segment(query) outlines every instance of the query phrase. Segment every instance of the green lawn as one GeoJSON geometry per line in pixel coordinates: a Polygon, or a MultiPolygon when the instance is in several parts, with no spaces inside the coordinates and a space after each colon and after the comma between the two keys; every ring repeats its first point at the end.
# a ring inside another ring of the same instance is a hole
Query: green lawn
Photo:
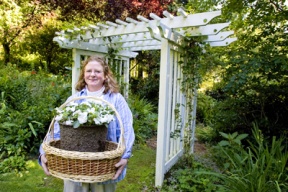
{"type": "MultiPolygon", "coordinates": [[[[119,183],[117,187],[117,191],[122,192],[135,192],[152,191],[154,183],[156,151],[146,146],[135,146],[134,148],[133,155],[129,161],[127,175],[125,179],[119,183]]],[[[39,165],[38,166],[37,160],[32,160],[27,162],[28,164],[28,171],[18,176],[12,173],[6,174],[0,174],[0,192],[62,192],[63,188],[63,183],[60,179],[50,176],[46,176],[39,165]]]]}

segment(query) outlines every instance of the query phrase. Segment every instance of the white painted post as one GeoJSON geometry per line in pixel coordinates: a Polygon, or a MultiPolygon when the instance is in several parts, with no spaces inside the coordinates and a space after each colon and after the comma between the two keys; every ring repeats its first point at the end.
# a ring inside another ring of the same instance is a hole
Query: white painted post
{"type": "Polygon", "coordinates": [[[81,66],[80,64],[81,60],[80,62],[81,57],[80,59],[80,55],[77,50],[77,49],[73,48],[75,49],[72,49],[72,56],[73,60],[72,67],[72,94],[76,93],[75,86],[78,80],[80,73],[80,66],[81,66]]]}
{"type": "Polygon", "coordinates": [[[155,186],[161,186],[163,182],[164,178],[165,170],[166,142],[165,144],[167,133],[167,118],[166,120],[167,115],[166,115],[168,110],[167,103],[169,99],[167,96],[168,88],[167,82],[169,82],[169,78],[170,78],[167,74],[170,63],[169,56],[170,49],[169,47],[168,40],[164,39],[162,39],[160,69],[160,85],[159,90],[158,119],[157,146],[163,146],[163,148],[161,148],[157,147],[156,163],[156,167],[155,186]]]}
{"type": "Polygon", "coordinates": [[[125,87],[124,88],[124,93],[123,93],[125,98],[127,99],[128,97],[129,84],[129,80],[130,76],[129,77],[130,64],[130,60],[129,58],[125,59],[123,58],[122,62],[124,73],[123,72],[124,76],[124,82],[123,82],[125,87]]]}
{"type": "MultiPolygon", "coordinates": [[[[196,86],[193,91],[194,92],[193,97],[192,106],[193,104],[192,119],[192,130],[190,144],[190,153],[194,153],[194,148],[195,138],[196,122],[196,118],[197,102],[197,98],[198,94],[196,86]]],[[[195,86],[198,82],[198,79],[195,80],[195,86]]]]}

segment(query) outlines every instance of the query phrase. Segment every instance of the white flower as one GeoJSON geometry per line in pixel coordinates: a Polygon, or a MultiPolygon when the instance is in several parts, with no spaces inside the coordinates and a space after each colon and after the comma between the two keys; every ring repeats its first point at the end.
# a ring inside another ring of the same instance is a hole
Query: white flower
{"type": "Polygon", "coordinates": [[[110,122],[114,120],[114,115],[111,114],[106,116],[107,118],[107,122],[110,122]]]}
{"type": "Polygon", "coordinates": [[[72,115],[73,117],[77,116],[80,112],[81,114],[81,110],[77,109],[79,110],[74,111],[72,115]]]}
{"type": "Polygon", "coordinates": [[[57,121],[61,121],[63,116],[63,114],[60,114],[56,116],[55,119],[57,121]]]}
{"type": "Polygon", "coordinates": [[[66,125],[73,125],[73,121],[72,120],[68,120],[63,123],[66,125]]]}
{"type": "Polygon", "coordinates": [[[70,106],[66,108],[68,109],[66,110],[73,112],[74,112],[76,107],[74,106],[70,106]]]}
{"type": "Polygon", "coordinates": [[[83,113],[79,113],[78,118],[79,123],[82,124],[86,123],[88,119],[88,115],[87,117],[88,113],[86,112],[81,112],[83,113]]]}
{"type": "Polygon", "coordinates": [[[103,103],[101,101],[97,100],[89,100],[89,102],[97,105],[101,105],[102,107],[103,103]]]}
{"type": "Polygon", "coordinates": [[[55,108],[56,111],[59,115],[59,113],[63,113],[63,110],[59,108],[55,108]]]}
{"type": "Polygon", "coordinates": [[[93,113],[95,112],[95,108],[89,108],[88,107],[87,112],[92,114],[93,113]]]}
{"type": "Polygon", "coordinates": [[[74,102],[68,103],[65,107],[61,108],[55,108],[56,115],[55,116],[55,120],[61,123],[68,125],[73,125],[74,127],[75,121],[79,122],[80,126],[82,125],[80,124],[93,125],[101,125],[105,124],[106,125],[111,122],[114,118],[115,113],[112,108],[105,104],[100,101],[91,100],[89,99],[84,102],[80,103],[74,102]]]}
{"type": "Polygon", "coordinates": [[[94,118],[93,120],[96,125],[100,125],[101,123],[98,118],[94,118]]]}
{"type": "Polygon", "coordinates": [[[100,120],[101,124],[104,124],[106,122],[111,122],[114,118],[114,116],[112,115],[101,115],[99,118],[99,122],[100,120]]]}

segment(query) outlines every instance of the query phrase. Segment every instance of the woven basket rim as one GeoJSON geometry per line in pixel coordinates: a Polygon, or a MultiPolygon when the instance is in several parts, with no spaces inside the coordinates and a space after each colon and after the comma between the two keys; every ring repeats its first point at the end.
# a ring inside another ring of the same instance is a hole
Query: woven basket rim
{"type": "MultiPolygon", "coordinates": [[[[119,147],[114,150],[101,152],[88,152],[70,151],[66,150],[57,148],[50,145],[52,141],[48,143],[43,143],[43,150],[44,150],[46,154],[51,154],[56,155],[60,157],[72,159],[87,160],[95,160],[108,159],[112,159],[121,156],[125,150],[125,147],[119,147]]],[[[105,141],[108,142],[113,143],[117,144],[117,143],[109,141],[105,141]]],[[[55,140],[53,141],[57,141],[59,140],[55,140]]]]}
{"type": "Polygon", "coordinates": [[[96,182],[102,182],[106,181],[110,179],[115,175],[113,174],[108,174],[99,176],[95,176],[77,175],[72,175],[64,174],[56,171],[52,171],[51,169],[50,174],[61,179],[68,179],[75,182],[91,183],[96,182]]]}

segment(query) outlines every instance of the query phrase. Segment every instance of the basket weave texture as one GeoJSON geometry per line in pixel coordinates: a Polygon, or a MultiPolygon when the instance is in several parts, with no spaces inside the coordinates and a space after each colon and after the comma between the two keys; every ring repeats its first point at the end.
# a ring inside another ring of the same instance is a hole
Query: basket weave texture
{"type": "Polygon", "coordinates": [[[67,179],[78,182],[85,182],[89,183],[100,182],[106,181],[113,178],[113,177],[116,172],[115,165],[121,158],[125,150],[125,146],[123,134],[124,132],[123,125],[120,117],[115,108],[108,102],[100,98],[96,97],[86,96],[77,97],[63,104],[60,108],[64,107],[70,102],[81,99],[92,99],[99,100],[105,103],[114,110],[115,113],[120,125],[121,131],[120,139],[119,143],[108,141],[105,142],[105,151],[101,152],[87,152],[73,151],[65,150],[60,148],[61,140],[54,140],[54,125],[55,119],[52,120],[48,131],[42,145],[44,151],[46,156],[49,170],[52,175],[61,179],[67,179]]]}

